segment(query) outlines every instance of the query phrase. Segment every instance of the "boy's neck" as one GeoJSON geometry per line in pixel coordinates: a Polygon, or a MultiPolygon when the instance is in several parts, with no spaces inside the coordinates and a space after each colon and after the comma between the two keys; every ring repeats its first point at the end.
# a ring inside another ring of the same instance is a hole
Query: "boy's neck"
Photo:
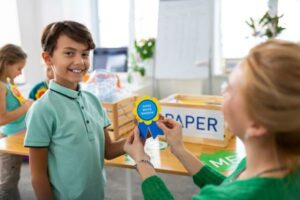
{"type": "Polygon", "coordinates": [[[57,81],[58,80],[52,80],[55,82],[61,86],[62,86],[69,89],[77,91],[79,90],[79,83],[78,83],[75,85],[70,84],[70,85],[63,84],[57,81]]]}

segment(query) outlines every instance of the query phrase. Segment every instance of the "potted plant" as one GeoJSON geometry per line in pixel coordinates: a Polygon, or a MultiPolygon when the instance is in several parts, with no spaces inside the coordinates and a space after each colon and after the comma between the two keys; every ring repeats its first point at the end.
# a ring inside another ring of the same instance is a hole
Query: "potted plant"
{"type": "Polygon", "coordinates": [[[265,38],[269,39],[277,37],[285,28],[280,26],[279,25],[279,21],[283,16],[284,15],[278,16],[276,15],[272,17],[269,13],[268,10],[259,20],[258,22],[255,22],[253,18],[251,16],[250,18],[246,23],[252,30],[253,31],[252,35],[255,37],[265,38]]]}
{"type": "Polygon", "coordinates": [[[135,40],[134,45],[135,49],[135,53],[130,54],[130,70],[128,76],[128,82],[141,82],[142,78],[146,75],[146,71],[151,72],[150,68],[152,67],[152,59],[154,55],[155,45],[155,40],[154,38],[151,38],[147,39],[143,39],[139,41],[135,40]],[[138,75],[132,75],[134,74],[140,74],[138,75]]]}
{"type": "Polygon", "coordinates": [[[135,40],[134,44],[136,52],[137,52],[141,59],[142,61],[150,59],[153,57],[155,48],[155,40],[154,38],[150,38],[148,39],[143,39],[139,41],[137,41],[135,40]]]}
{"type": "Polygon", "coordinates": [[[143,76],[145,76],[145,68],[142,66],[138,65],[137,60],[136,62],[136,57],[134,53],[132,53],[129,60],[130,66],[127,80],[129,83],[138,82],[142,82],[140,81],[143,76]]]}

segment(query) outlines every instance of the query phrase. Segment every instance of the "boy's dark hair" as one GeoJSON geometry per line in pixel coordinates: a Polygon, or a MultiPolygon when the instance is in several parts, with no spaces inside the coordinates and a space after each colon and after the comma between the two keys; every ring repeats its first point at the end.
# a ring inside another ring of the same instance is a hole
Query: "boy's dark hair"
{"type": "Polygon", "coordinates": [[[64,35],[68,36],[68,37],[77,42],[87,45],[89,50],[96,48],[91,35],[91,34],[87,28],[84,25],[74,21],[59,21],[61,22],[56,22],[48,24],[46,27],[43,32],[41,40],[43,51],[47,52],[52,56],[58,40],[59,36],[64,35]]]}
{"type": "Polygon", "coordinates": [[[18,46],[13,44],[7,44],[0,48],[0,75],[4,71],[6,66],[8,65],[12,65],[22,60],[24,60],[27,58],[27,54],[18,46]]]}

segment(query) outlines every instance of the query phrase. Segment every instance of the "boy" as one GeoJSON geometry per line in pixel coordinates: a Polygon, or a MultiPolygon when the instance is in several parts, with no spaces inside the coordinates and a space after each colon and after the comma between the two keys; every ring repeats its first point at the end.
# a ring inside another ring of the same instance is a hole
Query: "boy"
{"type": "Polygon", "coordinates": [[[64,21],[49,24],[44,30],[41,41],[43,50],[42,56],[45,63],[53,69],[54,75],[54,80],[50,81],[49,89],[40,99],[35,102],[26,119],[27,127],[27,132],[25,140],[25,145],[29,150],[33,188],[38,199],[104,199],[104,186],[105,182],[104,165],[104,159],[111,159],[124,154],[123,146],[124,140],[112,142],[106,129],[110,124],[106,113],[96,97],[88,92],[82,91],[79,83],[88,70],[89,66],[89,51],[95,47],[90,33],[86,27],[79,23],[71,21],[64,21]]]}

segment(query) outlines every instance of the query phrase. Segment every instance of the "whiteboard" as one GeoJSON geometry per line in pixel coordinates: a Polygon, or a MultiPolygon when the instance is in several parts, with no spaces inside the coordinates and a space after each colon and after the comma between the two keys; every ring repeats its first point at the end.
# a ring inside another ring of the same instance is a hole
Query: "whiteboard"
{"type": "Polygon", "coordinates": [[[208,69],[210,61],[210,55],[212,43],[213,11],[213,0],[173,0],[165,1],[161,0],[159,4],[158,30],[156,43],[155,64],[154,74],[156,79],[191,79],[208,78],[208,69]]]}

